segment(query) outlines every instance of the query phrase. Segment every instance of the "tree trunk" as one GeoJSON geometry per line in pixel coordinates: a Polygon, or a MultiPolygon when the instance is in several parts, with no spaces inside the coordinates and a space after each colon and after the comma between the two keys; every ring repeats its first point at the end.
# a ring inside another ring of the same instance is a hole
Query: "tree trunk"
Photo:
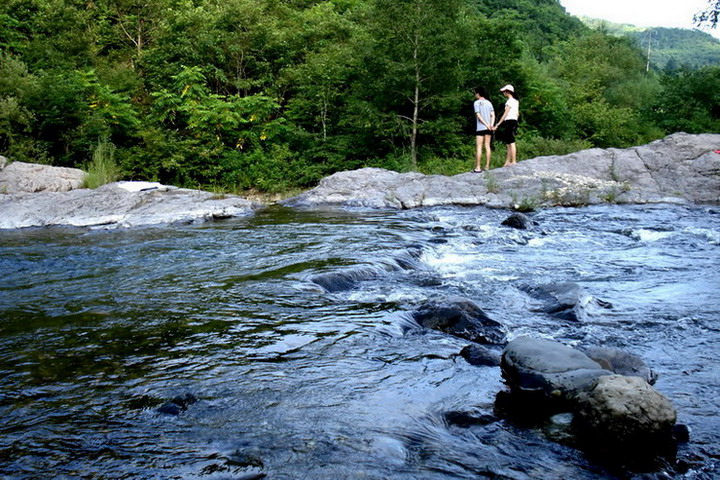
{"type": "Polygon", "coordinates": [[[412,166],[414,170],[417,170],[417,151],[418,147],[417,142],[419,118],[420,87],[421,83],[421,72],[419,60],[419,40],[416,34],[413,52],[415,67],[415,84],[413,100],[412,131],[411,136],[411,156],[412,166]]]}

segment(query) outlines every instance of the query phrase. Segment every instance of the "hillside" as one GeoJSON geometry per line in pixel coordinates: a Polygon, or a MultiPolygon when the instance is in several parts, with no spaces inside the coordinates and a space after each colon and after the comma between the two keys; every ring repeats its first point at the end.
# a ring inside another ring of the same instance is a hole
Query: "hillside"
{"type": "Polygon", "coordinates": [[[651,28],[644,28],[626,24],[618,24],[597,19],[581,17],[582,22],[594,29],[601,29],[613,35],[626,36],[634,40],[643,51],[647,53],[649,45],[651,66],[656,69],[662,69],[675,70],[682,67],[694,69],[709,65],[716,66],[720,65],[720,41],[709,34],[698,30],[659,27],[651,28]]]}

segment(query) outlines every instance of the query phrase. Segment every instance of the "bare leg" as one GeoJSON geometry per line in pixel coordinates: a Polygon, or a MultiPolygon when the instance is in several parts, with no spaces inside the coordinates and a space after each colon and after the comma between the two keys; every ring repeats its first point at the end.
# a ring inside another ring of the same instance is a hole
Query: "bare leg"
{"type": "Polygon", "coordinates": [[[516,164],[516,152],[516,143],[512,143],[508,145],[508,160],[509,164],[516,164]]]}
{"type": "Polygon", "coordinates": [[[483,136],[476,135],[476,145],[475,166],[475,170],[477,171],[481,170],[481,161],[483,140],[483,136]]]}
{"type": "Polygon", "coordinates": [[[486,159],[485,170],[489,170],[490,168],[491,157],[492,153],[491,148],[491,143],[492,135],[486,135],[484,138],[485,149],[486,159]]]}

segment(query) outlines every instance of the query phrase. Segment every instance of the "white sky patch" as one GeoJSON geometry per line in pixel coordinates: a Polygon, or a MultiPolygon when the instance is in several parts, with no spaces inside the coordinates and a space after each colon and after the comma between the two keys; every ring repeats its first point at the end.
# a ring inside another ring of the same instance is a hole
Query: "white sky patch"
{"type": "MultiPolygon", "coordinates": [[[[641,27],[655,27],[684,28],[691,29],[695,28],[693,17],[696,13],[706,9],[708,5],[708,0],[571,0],[559,0],[568,13],[578,16],[584,16],[606,20],[615,23],[623,23],[635,25],[641,27]]],[[[703,30],[720,39],[720,28],[703,30]]]]}

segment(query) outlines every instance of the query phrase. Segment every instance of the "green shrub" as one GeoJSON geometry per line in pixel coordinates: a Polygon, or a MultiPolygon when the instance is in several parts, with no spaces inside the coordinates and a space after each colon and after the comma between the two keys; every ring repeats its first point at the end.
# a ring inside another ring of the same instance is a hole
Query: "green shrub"
{"type": "Polygon", "coordinates": [[[84,183],[84,187],[93,189],[118,180],[120,176],[120,171],[115,161],[115,153],[116,147],[106,139],[99,141],[93,152],[92,160],[87,167],[87,173],[84,183]]]}

